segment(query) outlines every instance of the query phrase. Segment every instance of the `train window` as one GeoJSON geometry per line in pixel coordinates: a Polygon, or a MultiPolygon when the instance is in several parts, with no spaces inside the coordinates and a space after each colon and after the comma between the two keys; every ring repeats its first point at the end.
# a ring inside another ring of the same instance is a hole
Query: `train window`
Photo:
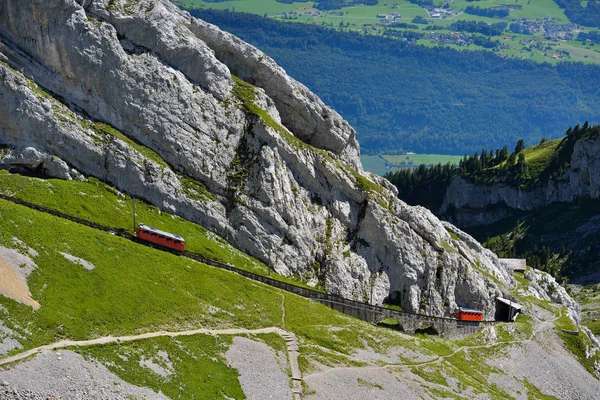
{"type": "Polygon", "coordinates": [[[167,237],[166,240],[167,242],[171,242],[173,240],[171,238],[167,237]]]}
{"type": "Polygon", "coordinates": [[[166,238],[162,235],[157,236],[162,239],[166,238]]]}

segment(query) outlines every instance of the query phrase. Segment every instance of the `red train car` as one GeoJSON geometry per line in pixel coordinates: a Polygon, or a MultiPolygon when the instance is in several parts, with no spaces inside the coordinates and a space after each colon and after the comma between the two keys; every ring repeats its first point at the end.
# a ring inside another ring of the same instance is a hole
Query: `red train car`
{"type": "Polygon", "coordinates": [[[460,307],[460,308],[456,309],[455,314],[456,318],[460,320],[469,321],[482,321],[483,319],[483,312],[480,310],[469,309],[460,307]]]}
{"type": "Polygon", "coordinates": [[[136,236],[141,239],[158,245],[179,251],[184,251],[185,246],[185,242],[184,238],[178,235],[159,230],[153,227],[142,224],[139,224],[138,228],[136,231],[136,236]]]}

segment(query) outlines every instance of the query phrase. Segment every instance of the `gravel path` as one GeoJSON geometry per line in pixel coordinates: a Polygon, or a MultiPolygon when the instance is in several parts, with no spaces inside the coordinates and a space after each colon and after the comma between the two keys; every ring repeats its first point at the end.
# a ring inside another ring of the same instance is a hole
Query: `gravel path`
{"type": "MultiPolygon", "coordinates": [[[[277,399],[277,400],[292,399],[292,392],[289,383],[290,379],[284,369],[282,370],[281,362],[275,352],[264,343],[255,341],[242,337],[235,337],[232,345],[226,353],[226,359],[231,366],[237,369],[240,375],[239,380],[245,394],[249,400],[277,399]]],[[[283,362],[288,363],[283,354],[284,359],[283,362]]]]}
{"type": "Polygon", "coordinates": [[[85,360],[81,355],[71,351],[43,351],[32,360],[12,366],[6,369],[0,369],[0,399],[5,400],[46,400],[50,398],[69,400],[73,399],[92,400],[129,400],[133,399],[160,400],[167,400],[168,398],[149,389],[137,387],[124,381],[97,362],[85,360]]]}
{"type": "MultiPolygon", "coordinates": [[[[198,334],[221,335],[234,335],[275,333],[281,336],[286,342],[288,357],[294,383],[294,389],[289,386],[290,379],[277,362],[276,356],[265,343],[258,343],[259,348],[242,341],[242,352],[234,349],[231,362],[236,364],[241,376],[240,381],[248,398],[263,399],[267,398],[280,399],[293,398],[298,400],[299,384],[301,376],[297,360],[298,352],[297,340],[294,334],[276,327],[258,329],[226,329],[220,330],[200,329],[175,332],[159,331],[130,336],[113,337],[111,336],[82,341],[75,341],[67,340],[43,346],[9,357],[0,360],[0,384],[4,381],[1,367],[37,354],[35,360],[42,355],[55,354],[51,351],[71,346],[78,347],[102,344],[128,342],[159,337],[171,337],[186,336],[198,334]],[[249,365],[244,365],[240,360],[246,360],[249,365]],[[258,387],[253,383],[255,379],[259,382],[258,387]],[[261,372],[261,368],[265,368],[265,372],[261,372]],[[258,371],[260,375],[253,375],[258,371]],[[246,384],[241,380],[245,378],[246,384]],[[284,396],[279,395],[285,392],[284,396]]],[[[22,386],[10,387],[11,383],[7,381],[8,385],[0,386],[0,394],[5,395],[7,400],[20,399],[38,399],[35,397],[24,397],[34,395],[29,391],[36,390],[28,386],[22,386]]],[[[93,397],[84,393],[83,398],[77,394],[73,397],[61,397],[65,399],[122,399],[118,397],[93,397]]],[[[52,380],[47,378],[44,369],[48,365],[42,365],[40,371],[40,380],[50,385],[52,380]]],[[[17,370],[21,366],[28,366],[32,362],[26,361],[7,371],[17,370]]],[[[81,382],[74,382],[73,388],[87,387],[81,382]]],[[[70,378],[70,371],[66,371],[64,377],[70,378]]],[[[1,395],[0,400],[6,400],[1,395]]],[[[256,343],[250,340],[246,338],[249,342],[256,343]]],[[[236,337],[234,341],[241,339],[236,337]]]]}
{"type": "Polygon", "coordinates": [[[314,374],[304,379],[309,388],[309,392],[315,391],[303,398],[307,400],[361,400],[365,399],[374,400],[387,400],[394,399],[411,400],[430,399],[425,390],[421,385],[407,377],[412,374],[395,372],[380,368],[372,368],[367,367],[352,369],[334,369],[325,374],[314,374]]]}

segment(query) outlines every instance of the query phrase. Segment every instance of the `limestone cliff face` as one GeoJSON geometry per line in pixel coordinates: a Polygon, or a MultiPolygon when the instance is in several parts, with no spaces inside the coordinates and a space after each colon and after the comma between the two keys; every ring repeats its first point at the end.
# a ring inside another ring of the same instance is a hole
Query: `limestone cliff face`
{"type": "Polygon", "coordinates": [[[596,199],[600,198],[600,140],[581,140],[575,144],[569,167],[562,176],[549,180],[546,185],[537,187],[531,190],[520,189],[503,183],[499,181],[491,185],[475,184],[460,177],[454,178],[445,195],[439,214],[456,224],[464,227],[489,224],[511,215],[516,211],[529,211],[536,210],[555,202],[571,202],[577,199],[586,198],[596,199]]]}
{"type": "Polygon", "coordinates": [[[443,224],[423,207],[411,207],[396,198],[395,189],[385,181],[361,170],[355,132],[343,119],[257,49],[207,23],[194,19],[165,0],[2,0],[0,6],[0,143],[11,150],[0,152],[0,164],[45,165],[47,173],[66,179],[94,176],[126,192],[208,228],[285,275],[295,274],[313,284],[323,284],[331,293],[379,304],[387,297],[396,298],[405,309],[448,316],[457,305],[481,308],[493,316],[496,295],[500,295],[513,280],[493,255],[451,224],[443,224]]]}

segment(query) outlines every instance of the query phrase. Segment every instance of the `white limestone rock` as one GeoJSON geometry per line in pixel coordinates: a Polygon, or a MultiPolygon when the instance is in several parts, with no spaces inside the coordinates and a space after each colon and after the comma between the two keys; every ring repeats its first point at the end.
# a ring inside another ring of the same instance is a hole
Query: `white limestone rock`
{"type": "Polygon", "coordinates": [[[285,275],[293,274],[345,297],[381,304],[386,298],[393,298],[406,310],[449,316],[457,305],[481,308],[489,319],[495,312],[495,297],[506,291],[512,280],[495,257],[467,235],[448,224],[444,224],[422,207],[411,207],[396,198],[397,191],[386,180],[362,172],[354,130],[333,111],[257,49],[205,22],[193,19],[165,0],[78,0],[4,0],[0,8],[0,143],[14,149],[34,148],[36,152],[60,158],[71,169],[112,184],[121,191],[146,200],[166,210],[207,227],[244,252],[251,254],[285,275]],[[229,76],[230,72],[259,87],[252,93],[229,76]]]}
{"type": "Polygon", "coordinates": [[[35,172],[51,177],[67,180],[84,180],[83,176],[77,171],[71,168],[62,160],[58,157],[42,153],[31,146],[21,150],[14,149],[10,149],[4,154],[0,154],[0,168],[20,170],[18,168],[24,168],[28,171],[35,172]]]}
{"type": "Polygon", "coordinates": [[[523,276],[530,281],[530,291],[535,291],[534,296],[540,299],[546,300],[550,300],[556,303],[564,305],[567,309],[570,317],[578,326],[580,323],[580,317],[581,307],[567,292],[565,288],[558,283],[550,274],[533,268],[528,268],[523,276]]]}

